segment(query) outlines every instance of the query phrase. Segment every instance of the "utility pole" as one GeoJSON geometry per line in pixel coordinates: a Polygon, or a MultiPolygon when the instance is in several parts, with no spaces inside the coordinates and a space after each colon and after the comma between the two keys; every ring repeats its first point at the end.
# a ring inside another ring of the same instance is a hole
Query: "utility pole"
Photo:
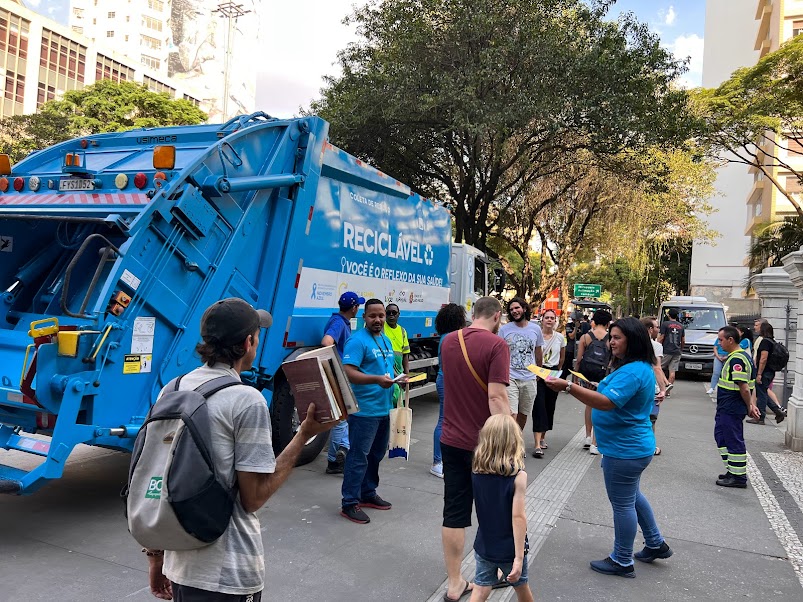
{"type": "Polygon", "coordinates": [[[224,122],[228,117],[228,108],[230,92],[230,79],[231,59],[233,43],[233,34],[237,19],[242,16],[251,12],[250,10],[244,10],[243,4],[238,4],[230,0],[224,0],[219,3],[216,9],[212,11],[227,20],[227,26],[224,44],[225,48],[224,61],[224,87],[223,110],[223,116],[224,122]]]}

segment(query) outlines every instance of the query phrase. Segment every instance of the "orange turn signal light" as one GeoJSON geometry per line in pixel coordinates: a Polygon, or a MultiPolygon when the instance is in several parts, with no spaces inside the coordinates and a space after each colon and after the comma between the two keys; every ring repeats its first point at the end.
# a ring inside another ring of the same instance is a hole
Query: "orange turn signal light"
{"type": "Polygon", "coordinates": [[[11,163],[10,158],[8,154],[0,154],[0,175],[10,175],[12,172],[11,167],[11,163]]]}
{"type": "Polygon", "coordinates": [[[81,156],[77,153],[65,153],[65,166],[69,166],[80,167],[81,165],[81,156]]]}
{"type": "Polygon", "coordinates": [[[153,168],[159,170],[173,170],[175,166],[176,150],[175,146],[155,146],[153,154],[153,168]]]}

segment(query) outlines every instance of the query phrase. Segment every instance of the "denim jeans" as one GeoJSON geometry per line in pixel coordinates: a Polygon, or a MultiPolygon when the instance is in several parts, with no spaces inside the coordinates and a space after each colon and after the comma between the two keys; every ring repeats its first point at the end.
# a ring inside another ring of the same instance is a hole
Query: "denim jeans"
{"type": "Polygon", "coordinates": [[[607,456],[603,456],[601,463],[607,494],[613,510],[614,528],[615,537],[613,551],[609,557],[621,565],[628,566],[633,564],[633,548],[638,526],[640,526],[647,546],[651,548],[659,548],[664,540],[656,523],[651,506],[639,489],[640,477],[653,458],[653,454],[649,456],[636,459],[620,459],[607,456]]]}
{"type": "Polygon", "coordinates": [[[759,410],[761,420],[765,418],[767,406],[774,412],[779,412],[780,408],[775,402],[770,399],[768,394],[769,388],[775,376],[775,372],[765,368],[765,369],[761,376],[761,383],[756,382],[755,386],[756,394],[756,404],[759,410]]]}
{"type": "Polygon", "coordinates": [[[723,362],[715,356],[713,362],[713,371],[710,383],[710,388],[716,392],[717,387],[720,377],[723,366],[723,362]]]}
{"type": "Polygon", "coordinates": [[[387,452],[390,432],[389,417],[363,417],[356,415],[348,416],[350,449],[345,461],[342,489],[342,506],[346,507],[358,504],[362,500],[371,498],[376,495],[376,489],[379,483],[379,464],[387,452]]]}
{"type": "Polygon", "coordinates": [[[330,436],[329,447],[327,457],[330,462],[334,462],[336,459],[336,454],[339,447],[343,447],[348,450],[350,446],[349,441],[349,432],[348,423],[344,421],[331,429],[330,436]]]}
{"type": "Polygon", "coordinates": [[[436,379],[436,389],[439,401],[439,417],[433,435],[433,464],[441,463],[442,459],[440,443],[440,439],[442,431],[444,406],[444,385],[443,374],[439,372],[436,379]]]}

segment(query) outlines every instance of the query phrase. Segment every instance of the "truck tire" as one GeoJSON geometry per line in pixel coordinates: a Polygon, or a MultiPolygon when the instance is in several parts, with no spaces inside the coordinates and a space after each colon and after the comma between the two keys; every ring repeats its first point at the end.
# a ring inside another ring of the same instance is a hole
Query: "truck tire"
{"type": "MultiPolygon", "coordinates": [[[[289,384],[283,380],[275,392],[271,409],[274,453],[277,457],[294,437],[298,429],[300,423],[293,396],[289,384]]],[[[308,441],[297,459],[296,466],[301,466],[312,462],[326,446],[329,436],[329,432],[317,435],[308,441]]]]}

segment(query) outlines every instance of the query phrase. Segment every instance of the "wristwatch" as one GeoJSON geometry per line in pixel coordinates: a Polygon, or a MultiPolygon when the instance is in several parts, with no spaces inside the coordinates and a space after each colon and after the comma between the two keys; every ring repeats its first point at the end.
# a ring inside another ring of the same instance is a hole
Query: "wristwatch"
{"type": "Polygon", "coordinates": [[[570,394],[571,389],[573,385],[573,383],[572,382],[568,382],[567,385],[564,390],[565,393],[570,394]]]}

